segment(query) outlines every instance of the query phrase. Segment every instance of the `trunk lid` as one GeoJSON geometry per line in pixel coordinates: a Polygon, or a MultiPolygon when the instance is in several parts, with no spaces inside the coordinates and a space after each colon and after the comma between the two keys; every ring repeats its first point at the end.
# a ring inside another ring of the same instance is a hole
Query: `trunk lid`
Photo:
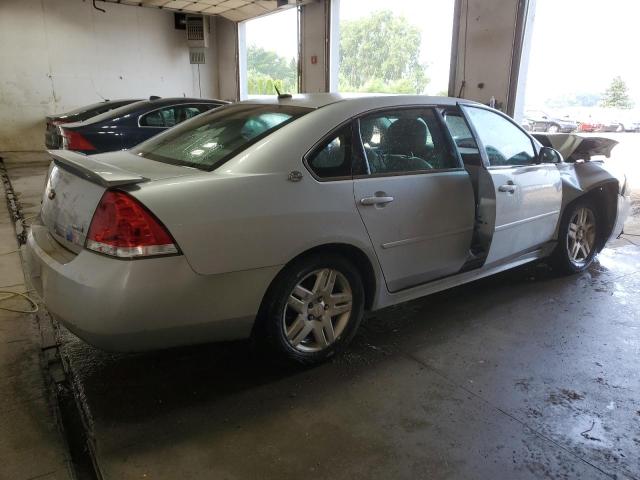
{"type": "Polygon", "coordinates": [[[139,157],[128,152],[112,152],[108,154],[89,156],[66,150],[49,151],[53,159],[49,171],[42,200],[41,217],[44,224],[55,239],[71,251],[79,253],[84,245],[94,212],[105,191],[110,188],[118,188],[168,178],[193,174],[192,169],[163,164],[139,157]]]}

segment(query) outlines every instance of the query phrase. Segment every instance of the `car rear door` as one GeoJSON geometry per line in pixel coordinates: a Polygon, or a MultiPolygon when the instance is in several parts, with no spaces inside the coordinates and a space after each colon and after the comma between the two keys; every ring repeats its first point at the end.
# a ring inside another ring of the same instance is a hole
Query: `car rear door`
{"type": "Polygon", "coordinates": [[[531,137],[527,134],[509,118],[494,111],[478,106],[467,105],[462,108],[481,148],[485,166],[484,174],[490,176],[495,196],[495,222],[494,231],[485,265],[506,259],[534,249],[553,239],[554,233],[559,220],[562,198],[562,186],[560,174],[556,164],[539,163],[539,159],[531,137]]]}
{"type": "Polygon", "coordinates": [[[469,175],[464,169],[447,134],[439,113],[430,108],[399,108],[372,113],[358,120],[359,145],[362,155],[360,167],[354,169],[354,196],[359,213],[365,225],[381,266],[388,290],[394,292],[458,272],[467,260],[472,238],[474,222],[474,195],[469,175]]]}

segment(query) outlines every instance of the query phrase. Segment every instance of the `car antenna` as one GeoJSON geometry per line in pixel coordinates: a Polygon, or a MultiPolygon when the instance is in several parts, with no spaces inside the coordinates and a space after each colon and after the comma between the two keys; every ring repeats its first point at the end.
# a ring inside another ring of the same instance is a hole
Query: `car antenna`
{"type": "Polygon", "coordinates": [[[279,90],[277,86],[277,85],[274,84],[274,89],[276,90],[278,99],[285,99],[292,98],[292,95],[288,93],[282,94],[279,90]]]}

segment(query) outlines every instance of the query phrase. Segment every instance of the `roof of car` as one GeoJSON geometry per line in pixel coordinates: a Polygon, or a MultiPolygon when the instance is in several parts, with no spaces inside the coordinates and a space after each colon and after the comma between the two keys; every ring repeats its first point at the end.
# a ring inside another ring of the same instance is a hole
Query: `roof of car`
{"type": "Polygon", "coordinates": [[[170,98],[159,98],[151,100],[143,100],[128,104],[93,117],[83,122],[73,123],[67,124],[66,128],[72,128],[100,123],[106,121],[110,121],[124,116],[133,115],[139,115],[166,106],[178,104],[191,103],[200,104],[204,103],[221,105],[230,103],[222,100],[199,98],[176,97],[170,98]]]}
{"type": "Polygon", "coordinates": [[[388,100],[392,98],[396,100],[398,105],[416,104],[456,105],[458,103],[467,103],[471,104],[476,102],[458,98],[420,95],[399,95],[377,94],[353,94],[331,93],[312,93],[308,94],[296,94],[289,97],[283,98],[276,95],[266,95],[254,97],[239,103],[254,104],[259,104],[286,105],[313,108],[320,108],[337,102],[348,101],[366,104],[370,104],[374,106],[379,103],[388,103],[388,100]]]}
{"type": "Polygon", "coordinates": [[[222,100],[203,98],[177,97],[163,97],[155,99],[148,99],[140,101],[152,105],[168,105],[176,103],[217,103],[224,104],[228,102],[222,100]]]}

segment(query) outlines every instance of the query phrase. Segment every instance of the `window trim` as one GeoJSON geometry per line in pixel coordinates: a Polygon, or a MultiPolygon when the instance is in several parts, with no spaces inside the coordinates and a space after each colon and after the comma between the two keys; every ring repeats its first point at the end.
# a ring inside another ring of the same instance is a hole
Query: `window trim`
{"type": "MultiPolygon", "coordinates": [[[[154,109],[146,112],[139,115],[137,119],[137,124],[138,128],[143,128],[166,129],[173,127],[161,126],[155,126],[141,125],[140,122],[142,118],[161,109],[180,106],[203,105],[209,106],[210,105],[214,106],[207,111],[199,113],[201,114],[223,105],[223,104],[210,103],[202,102],[192,102],[188,103],[181,103],[161,106],[154,109]]],[[[177,122],[174,126],[179,124],[177,122]]]]}
{"type": "Polygon", "coordinates": [[[479,148],[481,157],[486,170],[501,170],[513,168],[519,168],[546,165],[552,165],[547,163],[543,164],[539,161],[539,148],[536,140],[514,120],[510,117],[502,112],[485,106],[480,104],[465,104],[458,102],[457,106],[460,110],[479,148]],[[528,138],[532,146],[535,156],[534,163],[519,165],[491,165],[484,142],[480,138],[475,126],[467,115],[466,108],[475,108],[485,110],[505,119],[514,126],[528,138]]]}
{"type": "MultiPolygon", "coordinates": [[[[430,104],[420,105],[413,104],[411,105],[389,106],[376,108],[362,113],[354,117],[354,124],[359,126],[360,120],[364,117],[378,112],[412,110],[432,110],[436,121],[443,132],[449,153],[453,156],[458,164],[458,167],[424,170],[411,170],[396,172],[369,173],[365,174],[351,175],[354,180],[358,179],[375,178],[392,177],[406,175],[411,175],[430,174],[444,172],[450,172],[464,170],[464,165],[449,131],[438,109],[443,105],[430,104]]],[[[357,133],[358,149],[367,168],[366,156],[359,128],[353,130],[357,133]]],[[[356,141],[355,137],[352,141],[356,141]]],[[[352,166],[352,173],[354,169],[352,166]]]]}

